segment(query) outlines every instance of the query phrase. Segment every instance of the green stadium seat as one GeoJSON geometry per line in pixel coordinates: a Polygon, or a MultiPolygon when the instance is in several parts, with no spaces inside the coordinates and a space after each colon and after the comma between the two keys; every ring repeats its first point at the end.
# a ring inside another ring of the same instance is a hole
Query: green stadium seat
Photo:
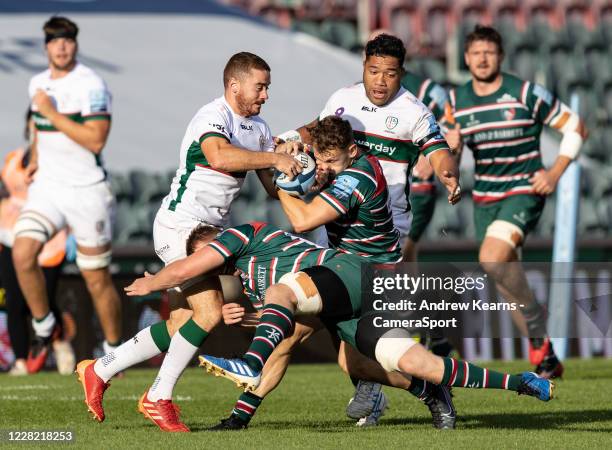
{"type": "Polygon", "coordinates": [[[306,20],[295,20],[293,23],[293,30],[305,33],[320,39],[322,39],[321,31],[319,23],[314,21],[306,20]]]}
{"type": "Polygon", "coordinates": [[[579,208],[578,235],[593,237],[603,237],[607,232],[607,224],[602,223],[595,200],[592,198],[581,198],[579,208]]]}
{"type": "Polygon", "coordinates": [[[133,197],[134,201],[139,202],[146,203],[150,201],[154,201],[161,200],[169,192],[169,188],[163,175],[156,173],[152,173],[140,170],[130,171],[129,176],[133,191],[133,197]]]}
{"type": "Polygon", "coordinates": [[[356,26],[352,23],[348,21],[325,20],[321,24],[320,29],[321,37],[326,41],[350,51],[356,50],[360,44],[356,26]]]}
{"type": "Polygon", "coordinates": [[[111,189],[115,196],[118,202],[125,201],[131,202],[133,198],[133,193],[131,184],[129,178],[125,175],[121,173],[115,172],[111,172],[108,177],[111,189]]]}

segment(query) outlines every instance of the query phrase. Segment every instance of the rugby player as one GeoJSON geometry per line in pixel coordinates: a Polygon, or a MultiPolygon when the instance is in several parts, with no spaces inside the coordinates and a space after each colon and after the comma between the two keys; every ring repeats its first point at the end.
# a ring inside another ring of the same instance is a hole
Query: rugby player
{"type": "Polygon", "coordinates": [[[498,291],[509,301],[526,305],[521,310],[527,328],[519,326],[530,339],[529,361],[536,366],[535,372],[545,377],[558,377],[563,373],[563,366],[556,356],[546,332],[546,317],[543,309],[537,302],[528,284],[520,262],[520,250],[527,236],[535,227],[542,213],[546,196],[554,192],[557,182],[570,163],[578,156],[586,131],[580,118],[544,87],[501,71],[504,54],[501,36],[494,28],[477,26],[466,38],[464,58],[473,78],[466,84],[450,91],[446,125],[449,129],[446,135],[452,147],[460,152],[464,143],[473,151],[475,160],[475,183],[473,192],[476,238],[480,244],[479,259],[484,268],[495,281],[498,291]],[[550,169],[545,169],[542,163],[540,148],[540,135],[545,124],[563,134],[558,156],[550,169]]]}
{"type": "MultiPolygon", "coordinates": [[[[275,196],[269,168],[274,168],[292,177],[302,171],[301,165],[282,148],[291,144],[281,144],[278,153],[273,152],[274,146],[269,126],[259,115],[262,106],[268,98],[268,90],[270,83],[270,67],[262,58],[251,53],[243,52],[231,56],[223,71],[224,95],[203,106],[189,123],[180,147],[180,164],[168,195],[164,198],[155,219],[153,233],[156,254],[167,264],[185,257],[185,244],[190,232],[196,226],[203,223],[221,228],[227,223],[231,204],[238,194],[248,170],[255,170],[267,191],[275,196]]],[[[208,335],[220,321],[223,297],[218,276],[189,281],[177,290],[169,291],[172,312],[169,322],[162,321],[142,331],[133,339],[99,359],[82,361],[76,368],[88,399],[97,393],[88,392],[87,378],[99,376],[105,383],[120,370],[164,352],[168,352],[146,400],[156,410],[149,417],[158,417],[160,422],[173,424],[174,406],[171,401],[173,389],[179,377],[208,335]]],[[[104,421],[103,409],[89,408],[95,420],[104,421]]]]}
{"type": "Polygon", "coordinates": [[[34,178],[28,189],[27,200],[14,227],[13,259],[18,281],[32,315],[32,324],[35,334],[27,360],[28,373],[38,372],[44,365],[51,342],[61,337],[61,320],[50,311],[44,276],[37,259],[45,244],[68,225],[77,242],[76,262],[91,296],[101,324],[105,339],[103,346],[107,353],[121,342],[121,305],[108,268],[111,261],[111,219],[115,201],[108,185],[101,155],[109,134],[111,119],[111,95],[104,81],[93,70],[77,61],[77,25],[66,17],[54,16],[43,25],[49,68],[30,79],[29,90],[35,137],[27,172],[34,178]]]}

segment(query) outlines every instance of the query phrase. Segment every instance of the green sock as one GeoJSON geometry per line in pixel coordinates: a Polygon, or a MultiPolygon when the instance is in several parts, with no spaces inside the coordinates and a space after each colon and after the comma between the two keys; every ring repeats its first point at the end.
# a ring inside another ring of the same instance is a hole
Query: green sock
{"type": "Polygon", "coordinates": [[[522,378],[519,376],[501,373],[477,366],[462,360],[456,360],[453,358],[443,358],[444,362],[444,373],[441,385],[456,387],[496,389],[503,389],[516,391],[522,378]]]}
{"type": "Polygon", "coordinates": [[[150,327],[150,332],[154,342],[157,346],[161,352],[166,352],[170,346],[171,338],[168,332],[167,326],[165,321],[162,321],[155,324],[150,327]]]}
{"type": "Polygon", "coordinates": [[[435,385],[419,378],[412,377],[411,386],[406,390],[418,398],[418,399],[423,400],[428,394],[431,388],[431,387],[435,385]]]}
{"type": "Polygon", "coordinates": [[[232,414],[237,416],[245,422],[248,423],[252,418],[255,414],[257,409],[263,400],[263,398],[256,395],[250,392],[243,392],[240,396],[233,409],[232,414]]]}
{"type": "Polygon", "coordinates": [[[258,372],[261,371],[267,360],[275,348],[285,337],[289,333],[293,326],[293,313],[283,306],[276,304],[271,304],[265,306],[257,327],[255,336],[248,350],[245,354],[243,358],[251,368],[258,372]]]}

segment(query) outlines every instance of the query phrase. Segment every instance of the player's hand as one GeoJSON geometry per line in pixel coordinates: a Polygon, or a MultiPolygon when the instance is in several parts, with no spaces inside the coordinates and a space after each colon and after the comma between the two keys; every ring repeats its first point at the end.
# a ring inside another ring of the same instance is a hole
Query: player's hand
{"type": "Polygon", "coordinates": [[[126,295],[131,296],[142,296],[150,294],[152,291],[150,287],[150,282],[153,277],[149,272],[145,272],[143,277],[136,279],[133,283],[128,286],[124,288],[126,295]]]}
{"type": "Polygon", "coordinates": [[[242,322],[246,312],[244,307],[237,303],[227,303],[222,306],[222,314],[225,325],[233,325],[242,322]]]}
{"type": "Polygon", "coordinates": [[[29,185],[33,182],[34,176],[38,168],[38,163],[35,161],[31,160],[28,165],[25,169],[24,171],[25,177],[25,183],[29,185]]]}
{"type": "Polygon", "coordinates": [[[292,156],[288,154],[284,153],[275,153],[276,157],[276,161],[274,165],[274,168],[285,174],[292,179],[297,175],[302,172],[303,168],[300,162],[292,156]]]}
{"type": "Polygon", "coordinates": [[[457,203],[461,200],[461,188],[457,176],[448,170],[444,170],[441,176],[440,180],[444,185],[449,193],[448,198],[449,204],[453,205],[457,203]]]}
{"type": "Polygon", "coordinates": [[[536,194],[543,195],[548,195],[554,192],[555,189],[558,182],[559,178],[553,174],[549,171],[544,170],[540,170],[533,175],[528,181],[532,184],[533,190],[536,194]]]}
{"type": "Polygon", "coordinates": [[[462,136],[461,135],[460,128],[461,128],[459,123],[455,123],[454,128],[449,128],[444,136],[449,146],[451,152],[455,154],[460,152],[463,146],[462,136]]]}
{"type": "Polygon", "coordinates": [[[47,117],[57,111],[51,98],[44,90],[38,89],[32,98],[32,102],[36,107],[39,113],[44,116],[47,117]]]}
{"type": "Polygon", "coordinates": [[[420,178],[425,180],[430,178],[434,172],[433,169],[427,160],[423,155],[420,155],[416,164],[413,169],[413,175],[420,178]]]}
{"type": "Polygon", "coordinates": [[[282,142],[276,146],[274,151],[277,153],[283,153],[288,154],[294,156],[298,154],[299,152],[303,151],[304,146],[301,142],[291,141],[289,142],[282,142]]]}

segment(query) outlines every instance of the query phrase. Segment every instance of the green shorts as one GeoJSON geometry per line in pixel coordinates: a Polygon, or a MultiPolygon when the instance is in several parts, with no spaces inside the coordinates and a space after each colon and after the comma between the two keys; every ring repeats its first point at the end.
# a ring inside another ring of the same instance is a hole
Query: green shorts
{"type": "MultiPolygon", "coordinates": [[[[362,257],[350,254],[341,254],[322,264],[322,267],[326,267],[339,277],[348,292],[348,296],[351,304],[352,312],[352,317],[358,317],[361,313],[362,298],[361,285],[362,270],[361,269],[362,264],[367,263],[362,257]]],[[[338,289],[333,286],[317,286],[328,291],[327,294],[332,294],[338,289]]],[[[322,296],[325,297],[325,292],[322,296]]]]}
{"type": "Polygon", "coordinates": [[[493,203],[482,205],[474,204],[474,219],[476,234],[476,238],[480,244],[484,239],[488,227],[494,220],[502,220],[514,224],[522,230],[525,238],[536,226],[542,213],[545,203],[545,197],[536,195],[514,195],[493,203]]]}
{"type": "Polygon", "coordinates": [[[412,219],[408,236],[415,243],[419,241],[431,220],[435,209],[436,199],[435,195],[423,193],[425,194],[411,194],[410,199],[412,219]]]}
{"type": "MultiPolygon", "coordinates": [[[[357,328],[359,321],[358,317],[353,319],[335,323],[335,331],[338,337],[343,341],[351,345],[355,348],[357,348],[356,338],[357,328]]],[[[330,332],[334,332],[333,331],[330,326],[330,332]]]]}

